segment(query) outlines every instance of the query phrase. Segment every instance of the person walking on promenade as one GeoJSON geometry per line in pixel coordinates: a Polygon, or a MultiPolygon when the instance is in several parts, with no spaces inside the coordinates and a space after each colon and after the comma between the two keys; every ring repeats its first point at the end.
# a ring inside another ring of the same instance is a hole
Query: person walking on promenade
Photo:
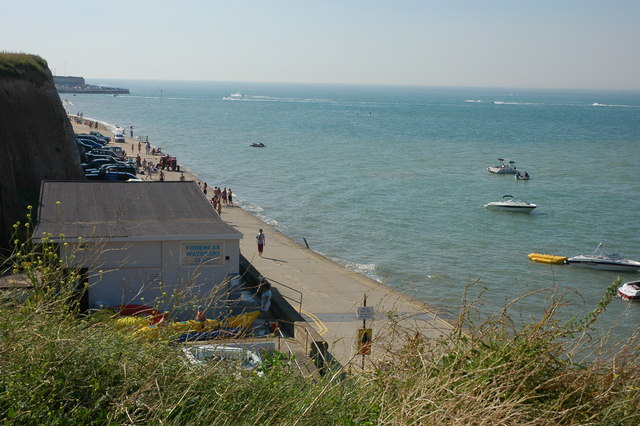
{"type": "Polygon", "coordinates": [[[148,155],[149,155],[151,148],[151,146],[148,140],[145,145],[146,153],[148,155]]]}
{"type": "Polygon", "coordinates": [[[259,256],[262,257],[263,255],[263,251],[266,241],[266,237],[264,233],[263,234],[263,229],[259,229],[259,233],[256,236],[257,243],[259,256]]]}
{"type": "Polygon", "coordinates": [[[233,194],[231,189],[229,188],[227,196],[228,198],[228,205],[232,207],[233,207],[233,197],[232,199],[233,194]]]}
{"type": "Polygon", "coordinates": [[[141,142],[138,142],[138,152],[140,155],[141,149],[141,142]]]}
{"type": "Polygon", "coordinates": [[[185,177],[183,172],[181,172],[180,181],[185,181],[185,177]]]}
{"type": "Polygon", "coordinates": [[[161,170],[159,174],[159,179],[162,183],[165,179],[165,176],[162,170],[161,170]]]}

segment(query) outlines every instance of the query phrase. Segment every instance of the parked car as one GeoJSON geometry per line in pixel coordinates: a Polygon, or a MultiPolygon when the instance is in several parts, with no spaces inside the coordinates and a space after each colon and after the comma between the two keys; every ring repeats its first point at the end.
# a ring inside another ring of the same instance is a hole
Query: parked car
{"type": "Polygon", "coordinates": [[[125,136],[121,133],[115,133],[114,136],[114,140],[115,142],[119,142],[124,143],[125,141],[125,136]]]}
{"type": "Polygon", "coordinates": [[[121,157],[124,157],[124,150],[119,146],[115,146],[111,145],[113,146],[106,146],[101,149],[104,149],[109,150],[121,157]]]}
{"type": "Polygon", "coordinates": [[[100,167],[100,171],[108,172],[115,171],[129,173],[135,176],[137,172],[135,167],[121,162],[111,164],[106,164],[100,167]]]}
{"type": "Polygon", "coordinates": [[[118,154],[108,149],[103,148],[99,149],[94,149],[87,153],[87,154],[94,155],[102,155],[114,157],[118,160],[122,160],[123,156],[118,154]]]}
{"type": "Polygon", "coordinates": [[[89,134],[99,137],[106,140],[107,142],[107,143],[111,141],[111,138],[96,131],[91,131],[89,134]]]}
{"type": "Polygon", "coordinates": [[[101,171],[94,174],[87,174],[85,178],[92,180],[118,181],[127,181],[131,179],[138,180],[137,176],[130,173],[117,171],[109,171],[105,172],[101,171]]]}
{"type": "Polygon", "coordinates": [[[85,173],[89,173],[93,171],[97,172],[102,166],[107,165],[113,164],[117,164],[117,161],[111,158],[99,158],[80,164],[85,172],[85,173]]]}
{"type": "Polygon", "coordinates": [[[87,163],[91,163],[93,161],[100,159],[105,159],[109,160],[110,163],[115,163],[119,161],[117,157],[105,155],[100,155],[88,153],[86,154],[87,162],[87,163]]]}
{"type": "Polygon", "coordinates": [[[137,176],[130,173],[124,172],[114,171],[110,171],[103,174],[103,180],[112,181],[127,181],[133,179],[138,179],[137,176]]]}
{"type": "Polygon", "coordinates": [[[89,139],[84,139],[80,137],[76,137],[76,142],[80,142],[85,145],[87,145],[91,147],[91,149],[98,149],[103,147],[104,146],[100,143],[89,139]]]}
{"type": "Polygon", "coordinates": [[[76,138],[79,138],[91,140],[99,143],[103,145],[107,144],[107,140],[91,134],[75,134],[76,138]]]}
{"type": "Polygon", "coordinates": [[[84,170],[85,170],[85,174],[94,174],[100,171],[106,171],[107,166],[114,166],[122,171],[125,171],[136,175],[136,168],[133,166],[125,162],[118,161],[112,158],[105,158],[103,159],[95,159],[89,163],[85,163],[82,165],[84,170]]]}

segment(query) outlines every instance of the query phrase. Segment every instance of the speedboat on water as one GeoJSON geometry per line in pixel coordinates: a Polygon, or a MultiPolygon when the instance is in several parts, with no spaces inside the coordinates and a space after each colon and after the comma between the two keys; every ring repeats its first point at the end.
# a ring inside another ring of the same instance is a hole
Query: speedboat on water
{"type": "Polygon", "coordinates": [[[594,251],[591,255],[580,255],[568,258],[566,262],[572,265],[595,269],[615,271],[626,272],[635,272],[640,270],[640,262],[624,258],[623,256],[617,253],[611,253],[607,251],[605,242],[600,242],[594,251]]]}
{"type": "Polygon", "coordinates": [[[537,204],[529,203],[525,201],[519,200],[514,199],[512,195],[504,195],[501,200],[489,203],[484,205],[485,208],[492,210],[498,210],[502,211],[515,212],[528,213],[537,207],[537,204]]]}
{"type": "Polygon", "coordinates": [[[265,147],[265,144],[261,142],[255,142],[250,144],[251,147],[261,147],[259,148],[265,147]]]}
{"type": "Polygon", "coordinates": [[[515,174],[517,171],[514,160],[506,160],[502,158],[497,158],[500,162],[497,166],[491,167],[486,168],[490,173],[497,174],[515,174]]]}
{"type": "Polygon", "coordinates": [[[618,296],[625,300],[634,301],[640,301],[640,281],[633,281],[631,282],[627,282],[618,288],[617,292],[618,296]]]}

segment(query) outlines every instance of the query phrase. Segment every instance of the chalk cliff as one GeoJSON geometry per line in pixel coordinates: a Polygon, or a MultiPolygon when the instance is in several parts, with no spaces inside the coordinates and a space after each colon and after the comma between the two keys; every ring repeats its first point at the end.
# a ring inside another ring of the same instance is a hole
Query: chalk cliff
{"type": "Polygon", "coordinates": [[[45,60],[37,56],[20,54],[0,53],[0,245],[4,246],[11,234],[13,224],[19,220],[24,222],[27,205],[37,206],[40,185],[43,180],[61,180],[84,179],[79,156],[75,143],[73,130],[54,85],[52,75],[45,60]]]}

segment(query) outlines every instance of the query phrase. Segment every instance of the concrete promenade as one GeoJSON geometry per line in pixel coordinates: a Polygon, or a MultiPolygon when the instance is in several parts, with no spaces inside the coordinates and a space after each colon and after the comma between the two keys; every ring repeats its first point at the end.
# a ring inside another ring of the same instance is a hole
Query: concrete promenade
{"type": "MultiPolygon", "coordinates": [[[[436,310],[419,301],[348,269],[324,257],[294,241],[239,207],[223,207],[221,218],[244,234],[240,247],[242,255],[285,296],[296,310],[300,306],[295,302],[301,300],[301,314],[329,344],[329,351],[343,366],[361,366],[362,356],[356,356],[358,330],[364,322],[355,314],[366,294],[367,305],[375,308],[375,319],[367,321],[367,328],[372,328],[373,337],[371,358],[382,358],[388,355],[388,348],[396,348],[417,334],[428,339],[448,334],[452,329],[451,325],[436,314],[436,310]],[[266,243],[263,257],[258,257],[256,235],[261,227],[265,231],[266,243]]],[[[178,180],[181,173],[165,170],[165,180],[178,180]]],[[[127,142],[119,145],[129,152],[133,142],[137,154],[137,142],[127,137],[127,142]]],[[[145,155],[143,146],[140,155],[157,163],[160,157],[145,155]]],[[[73,124],[77,132],[88,132],[89,127],[73,124]]],[[[198,179],[183,169],[187,181],[198,179]]],[[[212,197],[214,182],[209,182],[208,198],[212,197]]],[[[100,127],[99,131],[112,137],[111,133],[100,127]]],[[[154,173],[154,181],[159,179],[154,173]]]]}
{"type": "MultiPolygon", "coordinates": [[[[381,357],[386,348],[396,347],[417,333],[426,338],[434,338],[447,334],[451,329],[450,324],[436,315],[435,310],[420,302],[375,281],[354,272],[297,243],[245,211],[237,207],[223,209],[221,218],[244,234],[240,247],[242,253],[264,277],[272,281],[275,287],[290,300],[298,300],[301,296],[289,286],[302,294],[302,315],[329,344],[329,351],[342,365],[346,365],[354,359],[357,366],[361,361],[361,357],[355,357],[358,332],[364,322],[355,315],[358,307],[363,305],[365,294],[367,298],[367,305],[375,308],[375,318],[367,322],[367,327],[373,330],[372,357],[381,357]],[[261,227],[267,235],[263,257],[259,257],[255,237],[261,227]]],[[[298,306],[292,301],[292,306],[298,306]]]]}

